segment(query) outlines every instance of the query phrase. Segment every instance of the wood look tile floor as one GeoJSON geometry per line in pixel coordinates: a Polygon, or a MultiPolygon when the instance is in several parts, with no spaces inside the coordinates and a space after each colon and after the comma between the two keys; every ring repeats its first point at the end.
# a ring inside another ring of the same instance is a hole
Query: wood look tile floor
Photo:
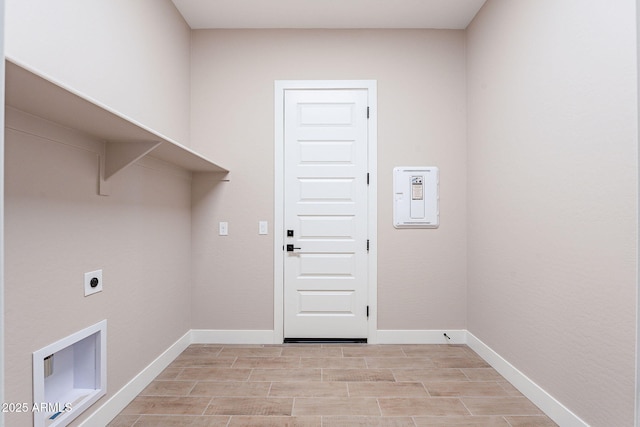
{"type": "Polygon", "coordinates": [[[251,345],[191,345],[110,423],[108,427],[238,427],[242,426],[337,427],[431,427],[435,426],[540,427],[557,426],[552,421],[468,347],[464,345],[429,345],[286,344],[269,346],[251,345]]]}

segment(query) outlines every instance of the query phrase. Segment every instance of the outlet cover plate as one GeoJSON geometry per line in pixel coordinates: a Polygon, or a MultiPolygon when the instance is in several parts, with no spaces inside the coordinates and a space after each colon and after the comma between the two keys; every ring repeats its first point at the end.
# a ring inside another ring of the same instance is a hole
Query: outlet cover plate
{"type": "Polygon", "coordinates": [[[103,287],[102,270],[95,270],[97,271],[88,272],[84,274],[84,287],[85,297],[102,291],[103,287]],[[91,285],[91,280],[95,277],[98,281],[97,286],[93,287],[91,285]]]}

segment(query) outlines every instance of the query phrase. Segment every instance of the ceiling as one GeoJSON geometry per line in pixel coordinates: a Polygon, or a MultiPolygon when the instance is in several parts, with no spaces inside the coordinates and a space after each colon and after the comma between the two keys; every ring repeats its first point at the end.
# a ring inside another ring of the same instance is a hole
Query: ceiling
{"type": "Polygon", "coordinates": [[[482,6],[486,0],[172,0],[192,29],[200,29],[297,28],[334,29],[377,28],[404,28],[465,29],[482,6]]]}

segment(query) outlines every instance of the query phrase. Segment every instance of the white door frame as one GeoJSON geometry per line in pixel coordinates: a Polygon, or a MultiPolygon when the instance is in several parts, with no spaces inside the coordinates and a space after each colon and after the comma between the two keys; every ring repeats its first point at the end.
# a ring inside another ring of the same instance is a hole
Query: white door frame
{"type": "Polygon", "coordinates": [[[274,242],[274,343],[279,344],[283,342],[284,336],[284,295],[283,291],[284,279],[284,252],[283,248],[284,236],[284,125],[284,95],[286,90],[305,89],[366,89],[368,93],[369,116],[368,125],[368,169],[369,175],[368,198],[368,216],[369,254],[368,277],[368,303],[369,307],[368,336],[368,343],[377,343],[377,82],[372,80],[278,80],[275,83],[275,120],[274,124],[275,134],[275,157],[274,242]]]}

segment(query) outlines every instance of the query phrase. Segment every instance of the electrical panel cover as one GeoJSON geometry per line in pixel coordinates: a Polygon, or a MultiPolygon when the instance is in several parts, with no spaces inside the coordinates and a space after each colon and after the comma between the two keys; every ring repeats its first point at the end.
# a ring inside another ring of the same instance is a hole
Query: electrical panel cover
{"type": "Polygon", "coordinates": [[[439,224],[439,171],[437,167],[395,167],[394,172],[394,180],[393,184],[394,192],[393,222],[395,228],[437,228],[439,224]]]}

